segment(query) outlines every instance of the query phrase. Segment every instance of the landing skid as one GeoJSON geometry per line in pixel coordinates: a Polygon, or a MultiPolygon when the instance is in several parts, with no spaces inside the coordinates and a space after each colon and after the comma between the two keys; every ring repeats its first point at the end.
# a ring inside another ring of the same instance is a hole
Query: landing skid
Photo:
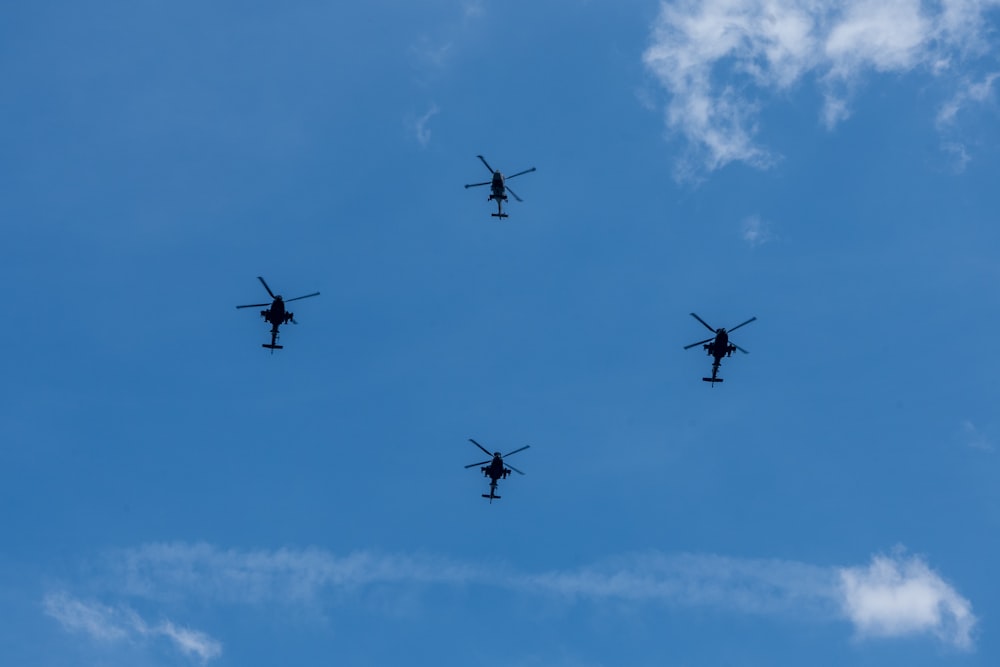
{"type": "Polygon", "coordinates": [[[713,383],[722,382],[725,380],[722,378],[715,378],[703,377],[702,380],[708,382],[713,383]]]}
{"type": "Polygon", "coordinates": [[[276,349],[283,349],[283,345],[271,344],[262,344],[262,347],[273,350],[276,349]]]}
{"type": "Polygon", "coordinates": [[[498,213],[500,214],[491,214],[492,217],[504,218],[509,217],[508,214],[502,213],[498,213]]]}

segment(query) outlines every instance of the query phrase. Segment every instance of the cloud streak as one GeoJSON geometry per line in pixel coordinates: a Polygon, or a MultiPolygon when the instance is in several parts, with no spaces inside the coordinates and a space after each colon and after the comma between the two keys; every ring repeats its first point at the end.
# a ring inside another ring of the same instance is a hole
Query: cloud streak
{"type": "Polygon", "coordinates": [[[203,632],[180,626],[166,620],[157,625],[150,625],[137,613],[126,606],[110,606],[78,599],[65,592],[47,594],[43,600],[44,612],[59,622],[67,632],[84,635],[103,643],[136,642],[143,639],[167,638],[171,644],[184,655],[195,658],[204,663],[222,655],[222,644],[203,632]]]}
{"type": "MultiPolygon", "coordinates": [[[[850,622],[859,638],[928,635],[962,650],[972,649],[972,631],[976,623],[971,604],[921,559],[898,551],[889,556],[875,555],[867,566],[829,567],[784,560],[732,558],[714,555],[649,553],[629,556],[586,567],[530,573],[463,563],[437,557],[385,554],[363,551],[341,556],[320,549],[226,550],[206,544],[152,544],[111,554],[104,563],[104,583],[111,596],[176,603],[194,600],[209,604],[266,606],[283,605],[306,607],[339,603],[346,595],[363,596],[385,587],[497,587],[519,595],[552,597],[573,604],[612,602],[710,608],[732,613],[797,616],[850,622]]],[[[136,625],[121,621],[123,611],[94,604],[88,606],[68,598],[59,608],[77,609],[73,614],[51,613],[70,631],[84,630],[93,637],[134,633],[136,625]]],[[[187,636],[163,623],[155,629],[181,647],[187,636]]],[[[208,637],[196,632],[187,645],[222,647],[196,641],[208,637]]],[[[207,661],[211,650],[191,648],[190,653],[207,661]]]]}
{"type": "Polygon", "coordinates": [[[414,123],[414,132],[417,140],[421,147],[427,147],[431,139],[431,131],[428,125],[432,117],[438,114],[440,110],[436,105],[432,104],[428,111],[417,119],[414,123]]]}
{"type": "Polygon", "coordinates": [[[940,127],[948,126],[954,123],[958,114],[963,108],[967,107],[969,102],[983,103],[992,97],[994,81],[1000,76],[1000,72],[993,72],[988,74],[980,82],[965,81],[960,89],[955,93],[954,97],[940,108],[937,117],[937,122],[940,127]]]}
{"type": "MultiPolygon", "coordinates": [[[[986,37],[984,13],[1000,5],[1000,0],[945,0],[931,4],[915,0],[680,0],[662,3],[642,62],[668,94],[664,120],[670,133],[683,137],[691,148],[688,157],[677,166],[679,178],[740,161],[762,169],[774,163],[776,156],[755,141],[760,97],[788,91],[808,77],[818,82],[824,101],[819,116],[829,129],[850,116],[850,99],[868,73],[906,73],[921,68],[936,76],[954,74],[964,60],[988,52],[991,47],[986,37]]],[[[984,89],[965,87],[939,113],[939,119],[953,117],[965,103],[982,100],[993,81],[988,77],[984,89]]]]}

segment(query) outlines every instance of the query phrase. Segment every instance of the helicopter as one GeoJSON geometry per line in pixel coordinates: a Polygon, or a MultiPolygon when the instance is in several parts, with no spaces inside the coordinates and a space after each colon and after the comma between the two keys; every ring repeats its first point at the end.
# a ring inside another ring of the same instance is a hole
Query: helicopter
{"type": "Polygon", "coordinates": [[[535,167],[516,173],[506,177],[499,171],[492,168],[482,155],[476,155],[492,173],[492,177],[491,181],[470,184],[466,184],[464,188],[476,187],[486,185],[491,185],[491,193],[487,201],[496,201],[498,208],[497,213],[490,214],[492,217],[505,218],[509,215],[502,211],[502,203],[508,201],[507,193],[513,196],[518,202],[524,201],[506,185],[505,181],[518,176],[535,171],[535,167]]]}
{"type": "Polygon", "coordinates": [[[280,325],[289,323],[298,324],[294,319],[294,313],[286,311],[285,304],[297,300],[318,296],[320,292],[317,292],[286,300],[280,295],[275,295],[271,290],[263,277],[257,276],[259,280],[273,300],[270,304],[265,303],[242,305],[236,307],[237,309],[270,306],[259,312],[264,320],[272,325],[271,332],[271,344],[261,344],[272,351],[276,349],[283,349],[282,345],[277,344],[280,325]]]}
{"type": "Polygon", "coordinates": [[[717,377],[722,358],[731,356],[733,351],[738,350],[746,354],[749,352],[729,341],[729,333],[758,319],[753,317],[746,321],[729,329],[722,328],[716,329],[710,326],[694,312],[689,314],[714,333],[714,337],[710,338],[685,346],[684,349],[689,349],[701,344],[710,356],[714,357],[711,377],[703,377],[702,380],[714,384],[718,382],[723,382],[723,378],[717,377]]]}
{"type": "Polygon", "coordinates": [[[471,468],[477,466],[482,466],[480,471],[491,479],[489,494],[482,494],[482,497],[489,499],[491,505],[493,499],[499,499],[502,497],[496,494],[497,485],[499,479],[506,479],[512,470],[523,476],[525,473],[512,466],[506,465],[503,460],[505,456],[509,456],[529,448],[530,444],[512,451],[505,455],[501,455],[499,451],[491,453],[475,440],[470,438],[469,441],[492,458],[488,460],[471,464],[465,466],[465,468],[471,468]]]}

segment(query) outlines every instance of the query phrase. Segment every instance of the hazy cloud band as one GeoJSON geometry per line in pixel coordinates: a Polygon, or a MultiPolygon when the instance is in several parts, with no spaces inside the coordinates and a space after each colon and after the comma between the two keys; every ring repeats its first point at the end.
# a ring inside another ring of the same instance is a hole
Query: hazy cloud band
{"type": "MultiPolygon", "coordinates": [[[[168,602],[176,607],[195,600],[200,604],[268,606],[273,605],[319,606],[334,605],[346,595],[364,595],[376,587],[394,586],[495,587],[521,595],[556,597],[569,604],[607,601],[687,607],[698,606],[739,613],[807,616],[819,620],[847,620],[859,637],[899,637],[926,634],[962,650],[972,649],[976,620],[971,604],[921,558],[898,550],[890,555],[875,555],[867,565],[840,567],[821,566],[786,560],[733,558],[706,554],[666,554],[654,552],[621,557],[586,567],[532,573],[464,563],[440,557],[362,551],[342,556],[320,549],[236,550],[206,544],[150,544],[109,554],[102,563],[101,587],[119,600],[117,606],[79,605],[73,613],[58,610],[73,609],[72,598],[65,594],[61,604],[47,603],[49,613],[69,629],[85,632],[95,637],[114,638],[130,631],[128,622],[100,622],[119,618],[127,600],[168,602]]],[[[161,626],[143,625],[178,640],[161,626]]],[[[205,660],[213,656],[212,649],[195,652],[205,660]]]]}

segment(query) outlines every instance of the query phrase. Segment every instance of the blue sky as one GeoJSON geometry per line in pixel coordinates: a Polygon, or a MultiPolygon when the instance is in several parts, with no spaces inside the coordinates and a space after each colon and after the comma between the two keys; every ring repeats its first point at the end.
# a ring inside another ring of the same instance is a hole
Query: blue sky
{"type": "Polygon", "coordinates": [[[0,213],[6,306],[0,558],[0,663],[15,665],[270,665],[277,664],[559,666],[832,665],[997,665],[1000,597],[993,568],[1000,554],[997,316],[998,47],[999,3],[992,0],[573,2],[166,3],[148,2],[38,2],[0,9],[0,213]],[[752,353],[724,360],[720,387],[701,383],[711,360],[683,346],[706,335],[690,311],[721,327],[759,317],[733,338],[752,353]],[[285,296],[322,291],[293,308],[300,325],[282,329],[283,351],[266,354],[267,325],[239,304],[264,300],[258,274],[285,296]],[[512,462],[528,474],[501,481],[502,501],[486,504],[470,437],[501,451],[532,445],[512,462]],[[512,184],[521,198],[498,223],[484,192],[461,187],[488,177],[476,154],[506,173],[538,167],[512,184]]]}

